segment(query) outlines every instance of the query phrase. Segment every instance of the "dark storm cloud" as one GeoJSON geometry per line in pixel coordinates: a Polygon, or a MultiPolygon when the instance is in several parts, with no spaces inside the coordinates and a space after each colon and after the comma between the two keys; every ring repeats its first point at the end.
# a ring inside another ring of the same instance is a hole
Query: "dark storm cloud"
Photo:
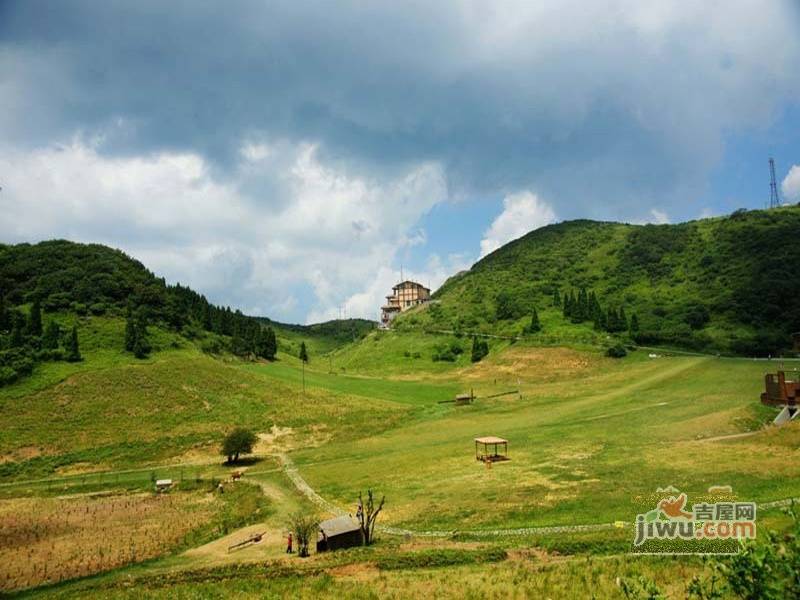
{"type": "Polygon", "coordinates": [[[789,1],[759,8],[751,3],[645,3],[619,0],[595,8],[584,2],[502,3],[494,9],[463,2],[416,3],[308,2],[3,2],[0,6],[1,125],[7,140],[18,146],[35,146],[70,137],[76,130],[104,133],[98,148],[105,154],[139,155],[162,150],[193,151],[206,156],[222,178],[231,170],[242,143],[248,137],[320,143],[320,156],[378,174],[392,172],[426,160],[442,164],[454,195],[494,194],[530,187],[552,202],[563,217],[570,213],[625,214],[644,199],[666,203],[698,190],[720,153],[723,135],[773,117],[776,109],[797,96],[798,27],[796,10],[789,1]]]}

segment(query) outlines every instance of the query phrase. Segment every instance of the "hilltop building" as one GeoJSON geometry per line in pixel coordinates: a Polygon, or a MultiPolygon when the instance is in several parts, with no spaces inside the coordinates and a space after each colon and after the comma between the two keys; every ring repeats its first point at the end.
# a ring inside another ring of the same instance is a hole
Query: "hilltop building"
{"type": "Polygon", "coordinates": [[[415,306],[426,303],[430,301],[430,289],[416,282],[406,280],[394,286],[392,295],[387,296],[387,304],[381,307],[382,314],[381,321],[383,326],[387,326],[398,314],[415,306]]]}

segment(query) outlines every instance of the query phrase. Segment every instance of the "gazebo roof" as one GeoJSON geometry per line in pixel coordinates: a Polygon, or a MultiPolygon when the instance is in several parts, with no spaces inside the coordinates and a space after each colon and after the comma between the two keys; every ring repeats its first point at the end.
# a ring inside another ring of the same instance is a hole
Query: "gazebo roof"
{"type": "Polygon", "coordinates": [[[475,442],[483,444],[496,444],[507,443],[507,440],[499,437],[493,436],[488,436],[482,437],[475,438],[475,442]]]}

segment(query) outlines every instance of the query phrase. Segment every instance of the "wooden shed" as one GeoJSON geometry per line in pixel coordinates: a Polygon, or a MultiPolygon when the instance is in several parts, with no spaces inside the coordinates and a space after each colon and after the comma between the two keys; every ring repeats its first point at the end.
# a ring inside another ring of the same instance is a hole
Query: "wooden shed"
{"type": "Polygon", "coordinates": [[[319,531],[317,545],[317,552],[353,547],[362,545],[362,537],[359,523],[350,516],[343,516],[321,522],[319,525],[319,531]]]}

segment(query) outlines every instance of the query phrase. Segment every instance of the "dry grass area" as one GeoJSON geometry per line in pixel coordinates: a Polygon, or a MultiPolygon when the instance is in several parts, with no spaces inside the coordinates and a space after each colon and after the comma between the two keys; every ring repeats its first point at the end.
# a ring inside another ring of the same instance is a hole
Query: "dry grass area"
{"type": "Polygon", "coordinates": [[[530,381],[554,381],[567,376],[589,375],[596,372],[597,367],[609,360],[599,356],[566,348],[548,348],[512,347],[501,353],[462,370],[459,374],[463,379],[488,381],[494,379],[508,379],[512,377],[520,377],[530,381]]]}
{"type": "Polygon", "coordinates": [[[204,493],[173,493],[160,496],[148,494],[104,495],[99,494],[58,498],[19,498],[0,502],[0,591],[9,591],[96,573],[162,555],[180,543],[186,534],[208,522],[213,514],[213,497],[204,493]]]}

